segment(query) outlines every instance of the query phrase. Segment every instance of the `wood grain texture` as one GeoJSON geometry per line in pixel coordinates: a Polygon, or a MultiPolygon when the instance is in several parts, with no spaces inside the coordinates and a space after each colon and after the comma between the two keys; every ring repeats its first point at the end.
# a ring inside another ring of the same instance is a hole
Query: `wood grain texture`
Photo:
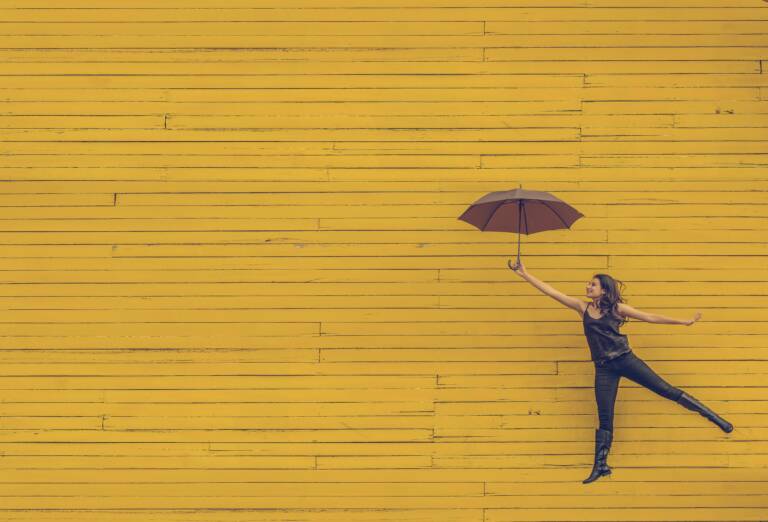
{"type": "Polygon", "coordinates": [[[768,521],[768,283],[768,4],[757,0],[424,0],[104,1],[0,1],[0,521],[155,522],[395,522],[768,521]],[[522,254],[531,273],[583,301],[586,280],[603,271],[625,282],[629,305],[681,319],[704,313],[693,327],[630,322],[623,327],[635,352],[669,381],[693,394],[736,425],[728,436],[697,415],[623,378],[616,406],[612,476],[583,486],[591,466],[597,418],[591,360],[578,316],[510,273],[505,262],[516,255],[516,234],[480,232],[456,218],[479,196],[519,187],[552,192],[586,214],[569,229],[523,236],[522,254]]]}

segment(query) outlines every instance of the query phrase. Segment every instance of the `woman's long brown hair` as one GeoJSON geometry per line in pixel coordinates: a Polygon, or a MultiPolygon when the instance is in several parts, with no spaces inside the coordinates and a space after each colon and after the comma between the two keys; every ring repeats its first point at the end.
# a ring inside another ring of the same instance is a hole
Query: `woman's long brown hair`
{"type": "Polygon", "coordinates": [[[598,278],[602,289],[605,290],[605,294],[599,298],[597,303],[602,316],[607,313],[611,313],[613,317],[619,320],[621,326],[629,320],[618,313],[618,303],[626,302],[621,294],[625,286],[623,282],[614,278],[608,274],[598,273],[592,277],[598,278]]]}

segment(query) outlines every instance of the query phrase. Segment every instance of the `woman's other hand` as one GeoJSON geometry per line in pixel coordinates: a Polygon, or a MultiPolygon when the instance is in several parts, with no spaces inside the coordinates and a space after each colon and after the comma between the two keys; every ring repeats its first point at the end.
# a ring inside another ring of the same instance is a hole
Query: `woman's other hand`
{"type": "Polygon", "coordinates": [[[696,322],[701,318],[702,314],[699,312],[697,312],[694,316],[694,318],[689,321],[686,325],[689,326],[696,322]]]}

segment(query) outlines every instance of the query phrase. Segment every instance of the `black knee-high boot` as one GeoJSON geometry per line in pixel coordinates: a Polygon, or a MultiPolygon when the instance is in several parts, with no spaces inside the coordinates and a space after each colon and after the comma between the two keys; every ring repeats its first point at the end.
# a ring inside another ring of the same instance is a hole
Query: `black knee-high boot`
{"type": "Polygon", "coordinates": [[[713,411],[704,405],[695,398],[688,394],[683,392],[677,402],[689,410],[697,412],[720,427],[724,432],[729,433],[733,430],[733,425],[718,415],[713,411]]]}
{"type": "Polygon", "coordinates": [[[612,442],[612,431],[609,430],[597,429],[595,436],[595,451],[593,468],[590,476],[582,482],[586,484],[598,479],[601,476],[611,474],[611,469],[607,462],[607,458],[612,442]]]}

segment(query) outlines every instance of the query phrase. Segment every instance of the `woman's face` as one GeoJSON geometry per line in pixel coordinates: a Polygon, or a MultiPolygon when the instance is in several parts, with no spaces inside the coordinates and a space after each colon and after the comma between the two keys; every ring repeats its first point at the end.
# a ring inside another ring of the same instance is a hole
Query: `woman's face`
{"type": "Polygon", "coordinates": [[[594,278],[587,283],[586,290],[586,296],[591,298],[595,298],[599,297],[602,293],[602,289],[600,284],[600,280],[598,278],[594,278]]]}

